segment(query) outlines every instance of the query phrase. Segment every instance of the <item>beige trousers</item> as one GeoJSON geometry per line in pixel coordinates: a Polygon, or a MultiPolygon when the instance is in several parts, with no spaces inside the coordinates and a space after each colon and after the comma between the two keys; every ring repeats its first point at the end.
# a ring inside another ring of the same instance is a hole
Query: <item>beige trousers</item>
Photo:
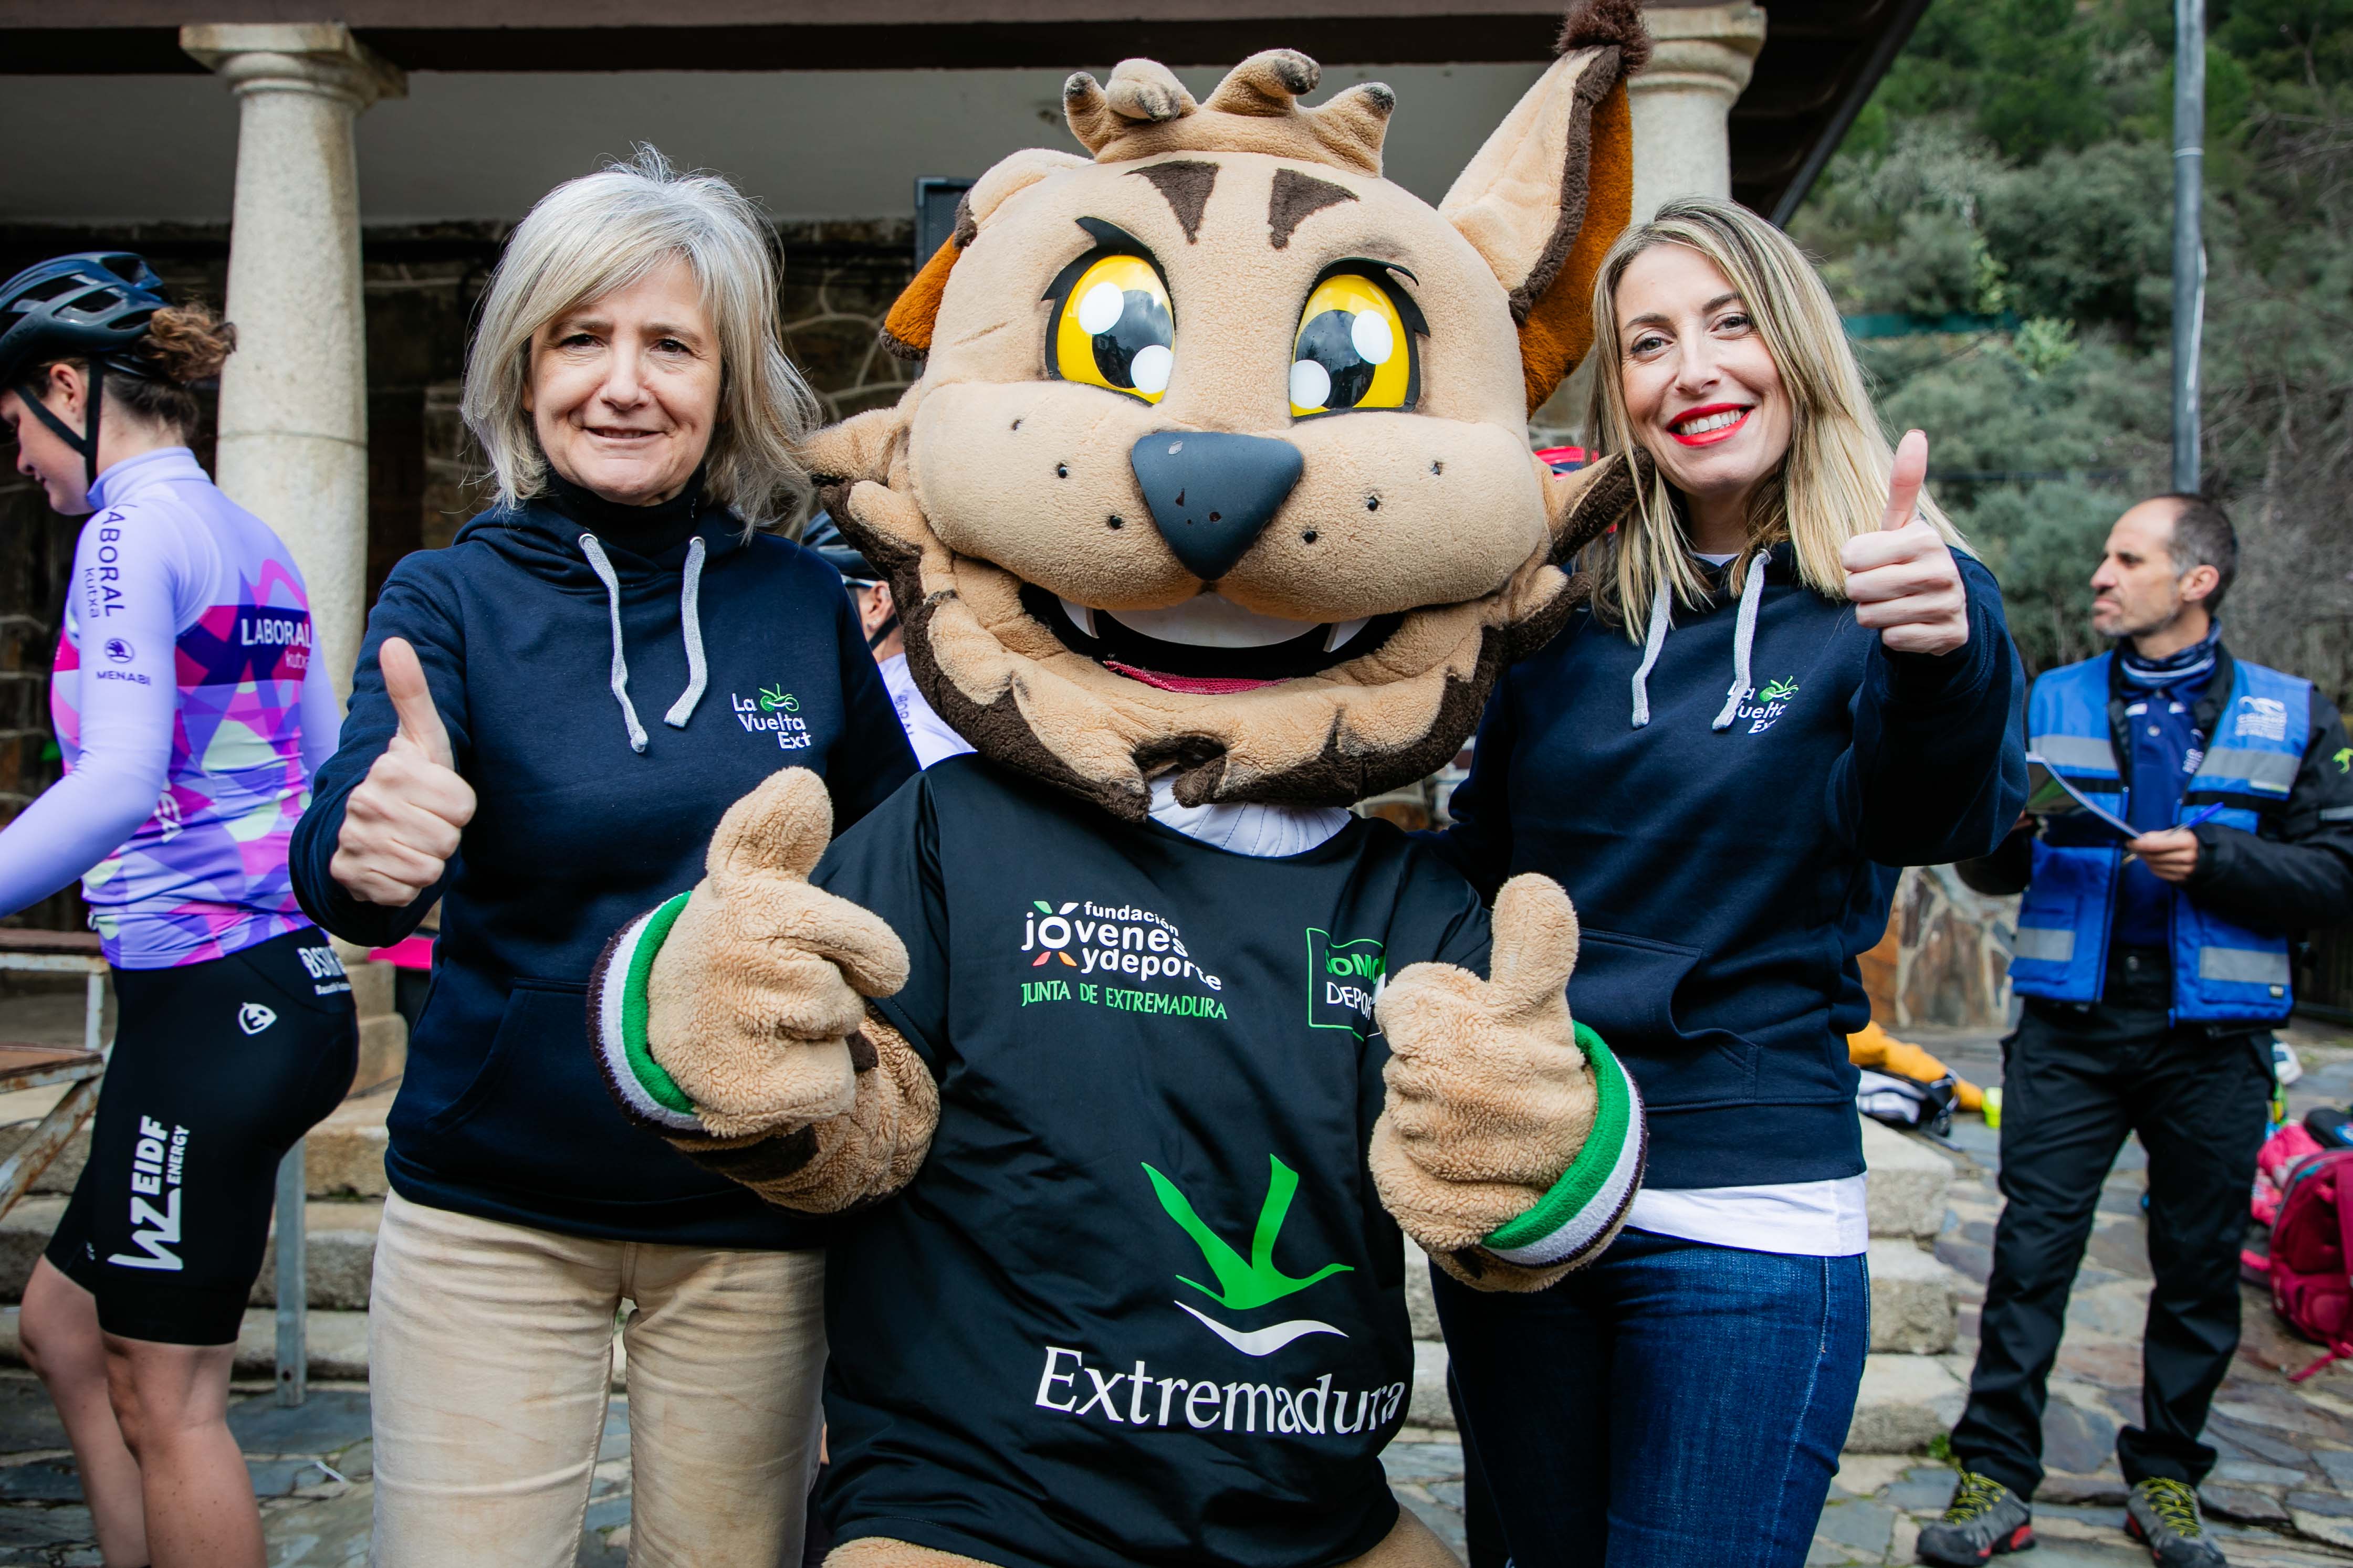
{"type": "Polygon", "coordinates": [[[615,1321],[625,1300],[634,1304],[624,1324],[633,1486],[630,1560],[638,1568],[797,1568],[803,1550],[804,1510],[818,1449],[823,1363],[822,1252],[733,1251],[579,1238],[387,1199],[375,1258],[369,1349],[374,1436],[375,1568],[573,1568],[606,1415],[615,1321]]]}

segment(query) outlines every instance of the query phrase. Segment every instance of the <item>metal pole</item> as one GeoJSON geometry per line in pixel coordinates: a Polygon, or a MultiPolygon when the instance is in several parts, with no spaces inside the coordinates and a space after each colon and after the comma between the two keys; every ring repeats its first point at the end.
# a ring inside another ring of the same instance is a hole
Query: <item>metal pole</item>
{"type": "Polygon", "coordinates": [[[277,1403],[287,1407],[303,1405],[307,1395],[307,1274],[305,1254],[305,1215],[306,1190],[304,1142],[298,1141],[280,1161],[276,1182],[276,1364],[277,1403]]]}
{"type": "Polygon", "coordinates": [[[2204,0],[2175,0],[2176,55],[2173,153],[2174,213],[2172,256],[2172,489],[2182,493],[2197,493],[2200,479],[2200,360],[2206,268],[2201,229],[2202,170],[2205,95],[2204,49],[2205,27],[2204,0]]]}

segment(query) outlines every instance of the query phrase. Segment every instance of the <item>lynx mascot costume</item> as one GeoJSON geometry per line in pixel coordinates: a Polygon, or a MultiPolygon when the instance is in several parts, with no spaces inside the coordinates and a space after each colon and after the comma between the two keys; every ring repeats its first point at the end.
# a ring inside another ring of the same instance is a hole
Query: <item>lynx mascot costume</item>
{"type": "Polygon", "coordinates": [[[1633,0],[1571,16],[1560,55],[1434,210],[1379,175],[1391,91],[1362,84],[1310,109],[1318,67],[1288,50],[1244,61],[1203,104],[1148,60],[1067,84],[1068,123],[1093,157],[1025,151],[976,183],[955,232],[892,310],[887,331],[926,367],[899,404],[827,430],[808,454],[841,526],[892,579],[917,682],[980,754],[936,766],[830,847],[829,803],[813,773],[785,770],[728,812],[702,882],[616,937],[591,994],[597,1050],[617,1097],[690,1155],[792,1209],[858,1214],[828,1254],[830,1521],[837,1564],[1440,1564],[1447,1551],[1391,1499],[1377,1456],[1403,1417],[1413,1373],[1398,1227],[1477,1288],[1540,1289],[1608,1244],[1641,1177],[1642,1115],[1629,1078],[1565,1006],[1578,927],[1561,889],[1532,875],[1507,884],[1493,910],[1426,848],[1345,805],[1430,772],[1458,751],[1502,665],[1558,628],[1575,592],[1556,563],[1622,510],[1632,489],[1614,466],[1558,478],[1528,452],[1525,420],[1588,346],[1592,275],[1630,211],[1628,74],[1646,47],[1633,0]]]}

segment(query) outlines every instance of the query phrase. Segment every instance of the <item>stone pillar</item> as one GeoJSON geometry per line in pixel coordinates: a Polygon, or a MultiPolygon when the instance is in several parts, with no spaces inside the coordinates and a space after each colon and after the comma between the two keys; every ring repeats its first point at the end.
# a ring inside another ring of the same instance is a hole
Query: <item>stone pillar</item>
{"type": "Polygon", "coordinates": [[[1748,81],[1765,36],[1766,12],[1747,0],[1733,0],[1728,5],[1651,5],[1643,14],[1655,45],[1648,68],[1629,83],[1634,137],[1633,220],[1646,221],[1665,200],[1684,195],[1728,196],[1731,191],[1726,116],[1748,81]]]}
{"type": "Polygon", "coordinates": [[[239,345],[224,372],[219,407],[217,479],[225,492],[269,523],[286,542],[306,578],[313,614],[316,658],[326,659],[339,692],[346,694],[363,629],[368,516],[364,323],[353,121],[357,112],[380,98],[406,94],[403,74],[361,46],[340,23],[189,25],[180,31],[183,49],[220,75],[240,100],[240,125],[227,306],[239,345]]]}

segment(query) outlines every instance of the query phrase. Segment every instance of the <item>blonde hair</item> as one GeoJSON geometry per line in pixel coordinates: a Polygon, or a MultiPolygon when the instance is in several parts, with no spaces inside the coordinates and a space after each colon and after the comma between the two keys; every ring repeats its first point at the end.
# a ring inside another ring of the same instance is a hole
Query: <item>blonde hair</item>
{"type": "MultiPolygon", "coordinates": [[[[1660,245],[1682,245],[1711,261],[1736,291],[1777,370],[1792,408],[1789,447],[1782,462],[1750,498],[1746,542],[1730,584],[1736,593],[1755,552],[1787,539],[1792,545],[1799,578],[1808,588],[1831,599],[1844,599],[1841,547],[1850,537],[1876,529],[1884,510],[1894,455],[1877,421],[1863,376],[1829,291],[1794,242],[1757,215],[1729,200],[1692,196],[1669,202],[1647,223],[1626,230],[1607,256],[1597,278],[1592,306],[1595,345],[1612,355],[1594,378],[1589,426],[1603,452],[1631,454],[1641,447],[1615,365],[1623,350],[1616,304],[1619,285],[1635,257],[1660,245]]],[[[1653,468],[1651,481],[1637,489],[1636,503],[1614,534],[1592,549],[1597,607],[1638,639],[1640,613],[1663,583],[1688,607],[1706,604],[1710,593],[1688,547],[1683,510],[1662,468],[1653,468]]],[[[1968,550],[1958,531],[1924,491],[1917,510],[1957,550],[1968,550]]]]}
{"type": "Polygon", "coordinates": [[[559,185],[542,198],[512,235],[492,277],[469,356],[461,411],[494,469],[501,501],[512,506],[546,489],[546,462],[524,403],[533,335],[554,318],[642,279],[672,259],[683,260],[695,277],[720,347],[722,383],[718,414],[704,463],[704,492],[753,528],[791,519],[809,494],[809,481],[794,451],[819,418],[816,400],[783,352],[777,306],[779,271],[765,225],[754,205],[723,177],[709,174],[677,174],[656,149],[640,144],[628,161],[559,185]]]}

